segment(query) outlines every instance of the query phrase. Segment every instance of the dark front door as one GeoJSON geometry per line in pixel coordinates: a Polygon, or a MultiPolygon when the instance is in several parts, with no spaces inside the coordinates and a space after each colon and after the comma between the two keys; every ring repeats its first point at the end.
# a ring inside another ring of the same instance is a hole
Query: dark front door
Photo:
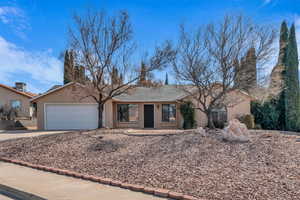
{"type": "Polygon", "coordinates": [[[154,128],[154,105],[144,105],[144,128],[154,128]]]}

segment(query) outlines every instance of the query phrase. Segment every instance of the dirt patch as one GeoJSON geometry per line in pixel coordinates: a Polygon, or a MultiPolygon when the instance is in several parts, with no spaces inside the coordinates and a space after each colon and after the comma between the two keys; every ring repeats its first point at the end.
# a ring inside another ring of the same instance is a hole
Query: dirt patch
{"type": "Polygon", "coordinates": [[[38,164],[76,171],[87,174],[110,178],[124,182],[168,189],[207,199],[257,199],[262,200],[287,199],[299,200],[300,192],[300,143],[296,142],[295,136],[286,136],[274,133],[266,135],[254,132],[250,134],[251,142],[245,143],[230,143],[219,140],[215,132],[209,132],[212,136],[204,137],[198,134],[187,134],[179,135],[138,137],[115,134],[106,134],[101,137],[92,137],[88,134],[72,133],[17,139],[0,143],[0,156],[16,159],[38,164]]]}

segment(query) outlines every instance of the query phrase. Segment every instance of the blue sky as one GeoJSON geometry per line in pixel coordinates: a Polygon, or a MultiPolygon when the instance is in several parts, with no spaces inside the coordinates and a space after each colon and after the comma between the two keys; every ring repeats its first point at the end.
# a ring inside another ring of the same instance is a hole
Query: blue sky
{"type": "Polygon", "coordinates": [[[120,10],[127,10],[131,17],[135,35],[135,39],[139,46],[138,52],[142,54],[145,51],[151,51],[154,46],[167,39],[176,39],[179,24],[184,23],[189,27],[193,27],[220,19],[224,14],[234,12],[240,12],[251,17],[258,23],[265,23],[274,25],[279,27],[280,22],[285,19],[290,23],[295,22],[296,24],[298,38],[300,42],[300,0],[185,0],[76,0],[72,1],[68,0],[1,0],[0,5],[0,83],[11,85],[17,81],[21,81],[26,82],[30,91],[35,92],[42,92],[48,89],[53,85],[62,83],[62,62],[58,58],[60,53],[65,49],[67,42],[67,28],[72,22],[72,16],[74,12],[83,13],[87,8],[104,9],[108,14],[113,14],[120,10]]]}

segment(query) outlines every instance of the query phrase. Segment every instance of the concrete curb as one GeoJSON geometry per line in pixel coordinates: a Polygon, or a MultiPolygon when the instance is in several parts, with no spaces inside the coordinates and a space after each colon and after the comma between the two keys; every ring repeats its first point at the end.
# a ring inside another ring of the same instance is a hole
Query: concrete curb
{"type": "Polygon", "coordinates": [[[109,185],[122,188],[127,189],[138,192],[143,192],[143,193],[152,195],[160,197],[170,198],[178,200],[201,200],[201,199],[193,197],[194,196],[184,195],[183,193],[179,193],[164,189],[145,187],[141,185],[130,184],[121,182],[106,178],[81,174],[76,172],[49,167],[40,165],[37,165],[22,161],[0,157],[0,161],[16,164],[23,166],[48,172],[57,173],[55,174],[63,175],[90,181],[98,183],[103,184],[109,185]]]}

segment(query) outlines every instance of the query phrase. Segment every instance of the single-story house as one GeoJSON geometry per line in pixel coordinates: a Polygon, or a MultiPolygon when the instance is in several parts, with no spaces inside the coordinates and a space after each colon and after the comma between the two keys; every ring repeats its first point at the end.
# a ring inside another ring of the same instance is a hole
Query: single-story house
{"type": "Polygon", "coordinates": [[[26,84],[21,82],[15,82],[15,87],[11,87],[3,84],[0,84],[0,107],[4,106],[8,106],[10,108],[14,108],[18,110],[18,117],[31,118],[33,114],[34,110],[34,109],[30,102],[31,98],[32,98],[37,95],[30,92],[26,91],[26,84]]]}
{"type": "MultiPolygon", "coordinates": [[[[118,96],[106,102],[104,106],[103,119],[104,126],[110,128],[147,128],[166,129],[181,128],[183,123],[183,119],[180,113],[179,104],[184,100],[191,99],[184,90],[172,85],[167,85],[155,88],[137,87],[124,94],[118,96]]],[[[37,103],[37,125],[38,129],[45,130],[78,129],[93,129],[97,128],[98,116],[98,106],[91,97],[85,98],[81,98],[86,96],[84,86],[78,83],[71,82],[65,85],[49,91],[32,99],[32,102],[37,103]]],[[[251,97],[245,93],[240,91],[236,91],[231,95],[242,100],[226,109],[227,120],[229,120],[241,115],[250,114],[250,105],[251,97]]],[[[195,113],[195,119],[198,126],[206,126],[207,122],[206,116],[197,109],[195,113]]]]}

